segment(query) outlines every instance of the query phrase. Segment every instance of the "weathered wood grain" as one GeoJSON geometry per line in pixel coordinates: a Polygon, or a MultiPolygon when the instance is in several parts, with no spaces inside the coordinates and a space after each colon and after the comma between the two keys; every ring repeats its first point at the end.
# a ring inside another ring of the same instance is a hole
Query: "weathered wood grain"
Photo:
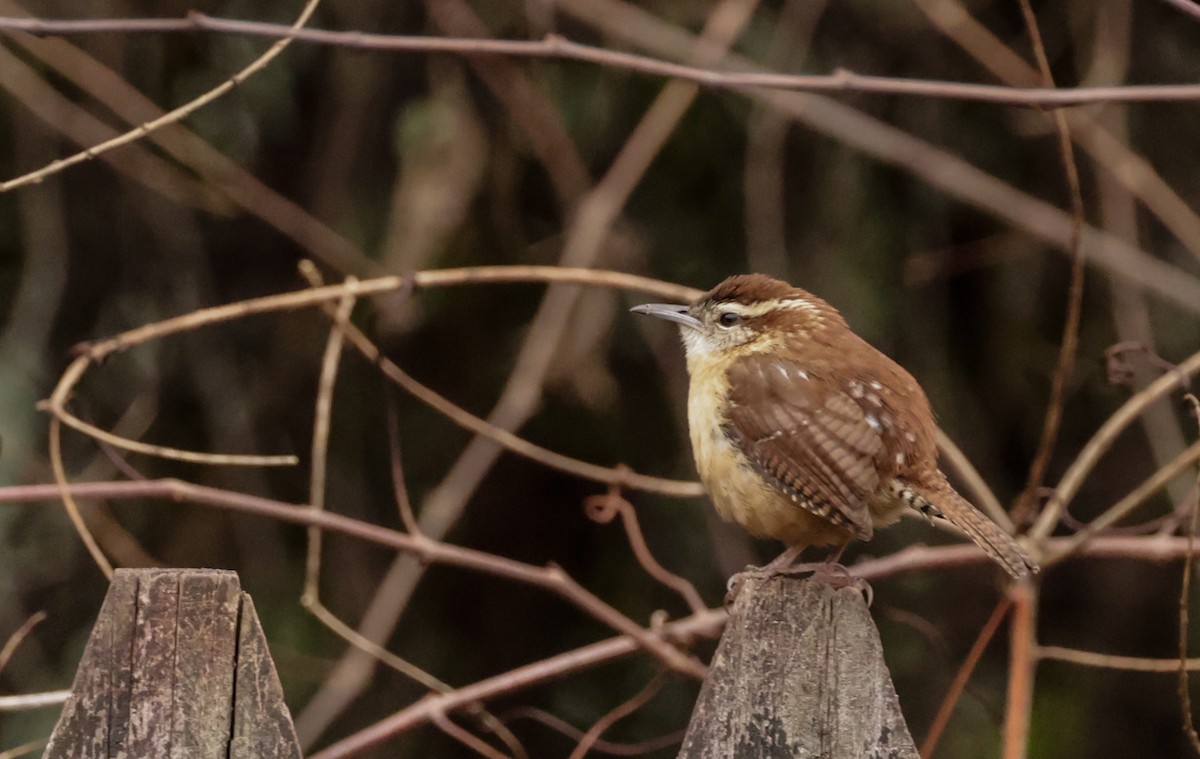
{"type": "Polygon", "coordinates": [[[902,715],[890,676],[884,663],[879,637],[860,591],[853,588],[836,589],[822,582],[778,577],[764,579],[748,576],[744,581],[695,708],[679,755],[680,759],[915,759],[918,755],[902,715]]]}
{"type": "Polygon", "coordinates": [[[298,743],[291,716],[284,703],[282,690],[253,604],[249,596],[244,595],[242,607],[242,623],[239,635],[239,652],[236,676],[236,697],[232,738],[229,750],[229,759],[254,759],[258,757],[279,757],[301,759],[298,743]]]}
{"type": "Polygon", "coordinates": [[[273,664],[250,597],[241,592],[236,573],[214,570],[117,570],[78,669],[74,686],[44,755],[48,759],[168,759],[210,759],[276,757],[300,759],[301,754],[273,664]]]}

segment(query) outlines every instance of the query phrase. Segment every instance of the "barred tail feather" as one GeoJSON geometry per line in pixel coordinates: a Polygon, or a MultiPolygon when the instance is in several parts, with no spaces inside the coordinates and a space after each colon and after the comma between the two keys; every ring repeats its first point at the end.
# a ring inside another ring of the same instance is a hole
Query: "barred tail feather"
{"type": "Polygon", "coordinates": [[[991,558],[1003,567],[1014,579],[1021,579],[1039,571],[1039,567],[1016,540],[956,492],[947,482],[944,488],[927,495],[905,485],[899,485],[895,490],[896,495],[909,506],[935,523],[943,520],[964,533],[991,558]]]}

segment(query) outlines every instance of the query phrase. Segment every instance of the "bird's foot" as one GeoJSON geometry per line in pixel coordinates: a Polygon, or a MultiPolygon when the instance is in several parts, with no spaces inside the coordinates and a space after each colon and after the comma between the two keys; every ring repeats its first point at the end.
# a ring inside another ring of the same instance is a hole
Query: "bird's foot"
{"type": "Polygon", "coordinates": [[[743,581],[748,577],[763,579],[779,576],[788,577],[810,573],[810,579],[830,586],[836,589],[854,587],[864,594],[868,607],[873,603],[873,590],[866,580],[853,576],[846,567],[841,564],[829,561],[801,563],[791,563],[794,555],[785,562],[781,562],[777,559],[761,567],[748,566],[744,570],[733,575],[727,583],[726,606],[732,605],[740,591],[743,581]]]}
{"type": "MultiPolygon", "coordinates": [[[[853,575],[843,564],[831,562],[822,562],[818,563],[795,565],[795,568],[805,571],[811,571],[811,580],[825,584],[836,589],[851,587],[860,591],[864,595],[868,608],[873,604],[873,589],[865,579],[853,575]]],[[[788,573],[791,574],[790,567],[788,573]]]]}

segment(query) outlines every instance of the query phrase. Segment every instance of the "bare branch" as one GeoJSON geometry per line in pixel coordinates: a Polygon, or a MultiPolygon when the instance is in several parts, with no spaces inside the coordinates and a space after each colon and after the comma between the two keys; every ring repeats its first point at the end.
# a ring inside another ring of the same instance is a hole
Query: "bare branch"
{"type": "Polygon", "coordinates": [[[1009,591],[1013,606],[1012,622],[1010,634],[1010,659],[1008,681],[1008,694],[1003,733],[1003,759],[1024,759],[1027,753],[1033,698],[1033,691],[1037,660],[1033,653],[1036,646],[1038,586],[1028,582],[1012,584],[1009,591]]]}
{"type": "Polygon", "coordinates": [[[1200,460],[1200,440],[1190,446],[1171,461],[1156,471],[1153,475],[1066,541],[1066,547],[1063,552],[1046,556],[1041,563],[1043,567],[1055,563],[1071,553],[1084,543],[1123,518],[1190,467],[1200,460]]]}
{"type": "MultiPolygon", "coordinates": [[[[638,650],[637,644],[625,635],[596,643],[528,665],[462,688],[450,694],[428,696],[367,728],[312,755],[308,759],[341,759],[352,756],[428,721],[438,712],[449,713],[468,703],[485,700],[527,689],[560,676],[566,672],[577,672],[632,654],[638,650]]],[[[723,610],[712,610],[665,625],[662,634],[673,638],[714,637],[723,628],[726,615],[723,610]]]]}
{"type": "MultiPolygon", "coordinates": [[[[1035,655],[1040,659],[1062,661],[1089,667],[1130,671],[1178,674],[1181,661],[1177,658],[1168,659],[1114,655],[1056,646],[1036,646],[1035,655]]],[[[1200,671],[1200,658],[1186,659],[1186,667],[1188,671],[1200,671]]]]}
{"type": "Polygon", "coordinates": [[[1200,21],[1200,5],[1192,0],[1164,0],[1169,4],[1200,21]]]}
{"type": "Polygon", "coordinates": [[[957,445],[940,427],[937,431],[937,443],[940,455],[949,466],[950,470],[960,478],[973,503],[979,507],[996,523],[1011,534],[1015,533],[1015,527],[1011,518],[991,488],[986,482],[972,463],[957,445]]]}
{"type": "MultiPolygon", "coordinates": [[[[1071,276],[1059,354],[1051,382],[1050,395],[1038,447],[1029,470],[1026,487],[1016,506],[1019,521],[1034,511],[1037,490],[1041,487],[1058,435],[1066,386],[1075,365],[1083,295],[1084,261],[1082,250],[1084,219],[1084,209],[1078,169],[1074,156],[1071,134],[1065,114],[1057,109],[1051,117],[1058,137],[1058,148],[1065,171],[1070,199],[1070,231],[1067,251],[1071,264],[1071,276]]],[[[1053,89],[1055,85],[1035,15],[1029,0],[1019,0],[1024,21],[1032,41],[1035,56],[1045,87],[1053,89]]]]}
{"type": "Polygon", "coordinates": [[[13,654],[23,641],[36,626],[48,616],[43,610],[32,615],[15,631],[11,634],[6,642],[0,649],[0,672],[2,672],[13,654]]]}
{"type": "MultiPolygon", "coordinates": [[[[96,430],[105,441],[126,449],[132,444],[145,454],[169,450],[171,458],[183,457],[199,463],[295,463],[295,457],[267,457],[205,454],[149,446],[102,432],[71,414],[65,407],[73,391],[90,366],[97,364],[109,355],[143,343],[196,328],[261,313],[290,310],[318,305],[334,300],[401,289],[406,285],[403,277],[387,277],[296,291],[202,309],[177,317],[146,325],[88,345],[64,372],[49,400],[43,405],[53,416],[52,425],[62,422],[90,435],[96,430]]],[[[650,490],[680,497],[693,497],[702,494],[699,484],[628,473],[583,462],[535,446],[472,415],[421,384],[381,356],[377,348],[351,324],[344,331],[358,349],[382,367],[385,373],[409,392],[473,432],[489,436],[510,450],[585,478],[606,482],[620,481],[632,488],[650,490]]],[[[488,266],[421,272],[412,276],[418,287],[433,287],[485,282],[569,282],[649,292],[682,300],[694,298],[699,291],[647,278],[615,272],[545,266],[488,266]]],[[[108,563],[98,549],[92,555],[102,568],[108,563]]],[[[71,518],[79,531],[83,529],[82,519],[71,518]]]]}
{"type": "Polygon", "coordinates": [[[1166,395],[1180,384],[1181,378],[1190,377],[1200,370],[1200,353],[1196,353],[1178,365],[1178,372],[1165,374],[1128,399],[1118,410],[1111,415],[1078,454],[1061,479],[1054,493],[1029,534],[1032,539],[1043,542],[1050,535],[1057,524],[1062,512],[1071,501],[1087,477],[1120,433],[1146,408],[1157,399],[1166,395]]]}
{"type": "Polygon", "coordinates": [[[0,696],[0,712],[20,711],[62,706],[71,694],[71,690],[47,691],[46,692],[4,696],[0,696]]]}
{"type": "Polygon", "coordinates": [[[660,671],[644,688],[632,697],[612,710],[595,723],[583,737],[567,759],[583,759],[589,752],[600,737],[615,723],[638,710],[657,694],[665,683],[665,674],[660,671]]]}
{"type": "Polygon", "coordinates": [[[631,547],[638,562],[655,580],[679,593],[694,613],[701,611],[706,607],[694,585],[684,578],[665,569],[657,560],[647,546],[637,518],[636,511],[631,503],[620,495],[618,486],[612,485],[606,494],[589,497],[585,502],[585,513],[594,521],[607,524],[616,516],[620,516],[631,547]]]}
{"type": "MultiPolygon", "coordinates": [[[[1068,111],[1073,138],[1094,160],[1106,169],[1110,177],[1143,203],[1180,241],[1195,256],[1200,257],[1200,218],[1189,205],[1162,177],[1148,160],[1131,149],[1123,136],[1119,136],[1102,124],[1086,109],[1068,111]]],[[[981,23],[957,0],[916,0],[916,4],[936,27],[1001,81],[1011,86],[1028,86],[1039,82],[1038,72],[981,23]]]]}
{"type": "MultiPolygon", "coordinates": [[[[343,325],[348,322],[356,301],[353,296],[347,295],[338,302],[322,359],[315,406],[311,450],[309,493],[309,507],[315,510],[323,510],[325,504],[328,440],[331,423],[333,393],[344,343],[343,325]]],[[[302,594],[302,603],[319,604],[319,596],[322,538],[321,530],[315,526],[308,529],[304,590],[302,594]]],[[[352,277],[346,279],[346,284],[352,284],[357,280],[352,277]]]]}
{"type": "Polygon", "coordinates": [[[0,759],[15,759],[32,753],[45,747],[47,742],[44,738],[26,743],[11,749],[0,751],[0,759]]]}
{"type": "MultiPolygon", "coordinates": [[[[516,582],[542,588],[563,598],[603,623],[632,638],[672,668],[693,677],[702,679],[706,670],[697,660],[665,641],[661,633],[645,629],[581,586],[557,566],[539,567],[487,553],[404,533],[339,515],[251,495],[201,486],[179,480],[161,480],[110,484],[117,487],[107,492],[108,497],[121,493],[143,497],[165,497],[174,500],[184,500],[261,516],[276,520],[318,527],[414,554],[422,560],[490,574],[516,582]]],[[[16,499],[4,498],[5,493],[0,488],[0,502],[32,499],[35,491],[46,497],[61,498],[63,491],[58,486],[24,486],[16,499]]],[[[68,494],[82,492],[65,484],[68,494]]]]}
{"type": "MultiPolygon", "coordinates": [[[[245,513],[302,525],[317,524],[323,529],[392,548],[413,552],[426,560],[434,560],[468,569],[489,572],[488,554],[459,549],[447,544],[434,544],[452,552],[431,558],[427,546],[404,533],[328,512],[316,513],[299,505],[195,484],[171,478],[158,480],[76,483],[65,486],[73,498],[143,499],[156,498],[176,502],[187,502],[245,513]],[[467,551],[465,557],[456,551],[467,551]]],[[[942,546],[914,545],[885,557],[866,559],[849,567],[851,575],[865,579],[876,579],[904,573],[970,565],[990,566],[987,556],[974,545],[965,543],[942,546]]],[[[1159,534],[1147,536],[1096,536],[1075,551],[1071,558],[1132,558],[1150,562],[1163,562],[1181,559],[1188,553],[1187,540],[1182,537],[1159,534]]],[[[60,486],[53,484],[0,487],[0,505],[22,504],[33,501],[55,501],[61,498],[60,486]]],[[[1050,539],[1045,545],[1049,554],[1067,546],[1071,537],[1050,539]]]]}
{"type": "MultiPolygon", "coordinates": [[[[592,748],[595,751],[615,756],[637,756],[656,750],[679,744],[687,731],[681,729],[664,735],[634,744],[628,743],[620,743],[599,739],[593,742],[592,748]]],[[[507,723],[522,718],[536,722],[577,741],[581,740],[584,735],[583,731],[560,718],[544,710],[531,707],[520,707],[504,712],[501,716],[507,723]]]]}
{"type": "Polygon", "coordinates": [[[920,747],[919,754],[925,759],[929,759],[935,751],[941,735],[953,714],[958,701],[984,652],[1012,605],[1012,598],[1006,597],[1001,599],[984,625],[956,674],[920,747]]]}
{"type": "Polygon", "coordinates": [[[388,667],[430,690],[444,693],[451,692],[454,688],[435,676],[405,659],[363,637],[324,606],[318,598],[305,595],[300,603],[331,631],[352,646],[366,653],[388,667]]]}
{"type": "MultiPolygon", "coordinates": [[[[57,160],[42,168],[5,182],[0,183],[0,192],[35,183],[68,167],[94,158],[111,150],[134,142],[163,127],[177,122],[229,92],[267,65],[284,50],[291,41],[287,36],[280,38],[265,52],[245,67],[221,84],[195,99],[154,120],[145,123],[130,131],[64,159],[57,160]]],[[[288,30],[294,32],[304,26],[321,0],[307,0],[298,17],[288,30]]]]}
{"type": "MultiPolygon", "coordinates": [[[[810,92],[865,93],[979,101],[1000,104],[1050,108],[1105,102],[1114,103],[1190,101],[1200,99],[1200,86],[1188,84],[1091,87],[1052,90],[995,85],[909,79],[859,74],[842,68],[829,75],[797,75],[716,71],[578,43],[552,33],[541,40],[485,40],[470,38],[440,38],[301,28],[255,21],[227,19],[194,12],[181,19],[138,18],[89,20],[57,20],[0,17],[0,28],[40,34],[219,32],[353,48],[401,52],[452,53],[468,56],[489,55],[581,61],[656,76],[674,78],[717,89],[763,88],[810,92]]],[[[218,92],[196,107],[200,107],[228,90],[218,92]]],[[[2,192],[14,186],[11,182],[0,186],[2,192]]],[[[155,128],[159,125],[152,122],[145,127],[155,128]]]]}
{"type": "Polygon", "coordinates": [[[480,739],[451,721],[445,712],[438,711],[433,713],[431,721],[444,733],[458,742],[487,759],[512,759],[480,739]]]}
{"type": "Polygon", "coordinates": [[[58,417],[51,418],[48,439],[48,453],[58,495],[69,519],[92,559],[107,579],[111,580],[114,571],[112,565],[103,552],[87,525],[71,493],[62,456],[61,439],[61,424],[58,417]]]}
{"type": "MultiPolygon", "coordinates": [[[[1194,720],[1188,671],[1189,611],[1195,536],[1200,517],[1200,508],[1193,508],[1187,528],[1186,538],[1188,550],[1182,570],[1182,582],[1178,604],[1178,631],[1179,637],[1178,686],[1182,709],[1184,730],[1195,753],[1200,754],[1200,736],[1197,732],[1194,720]]],[[[1189,392],[1184,396],[1200,429],[1200,402],[1195,395],[1189,392]]],[[[1200,469],[1196,476],[1196,484],[1200,489],[1200,469]]]]}

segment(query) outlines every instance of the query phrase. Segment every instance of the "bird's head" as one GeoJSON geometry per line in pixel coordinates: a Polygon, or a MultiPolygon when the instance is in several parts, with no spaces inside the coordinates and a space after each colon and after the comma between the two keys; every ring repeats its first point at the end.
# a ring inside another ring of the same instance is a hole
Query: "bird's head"
{"type": "Polygon", "coordinates": [[[690,372],[705,361],[731,358],[751,352],[770,351],[790,341],[805,341],[831,326],[845,326],[844,320],[832,306],[808,292],[764,275],[750,274],[730,277],[689,305],[647,304],[636,306],[631,311],[677,322],[686,350],[690,372]]]}

